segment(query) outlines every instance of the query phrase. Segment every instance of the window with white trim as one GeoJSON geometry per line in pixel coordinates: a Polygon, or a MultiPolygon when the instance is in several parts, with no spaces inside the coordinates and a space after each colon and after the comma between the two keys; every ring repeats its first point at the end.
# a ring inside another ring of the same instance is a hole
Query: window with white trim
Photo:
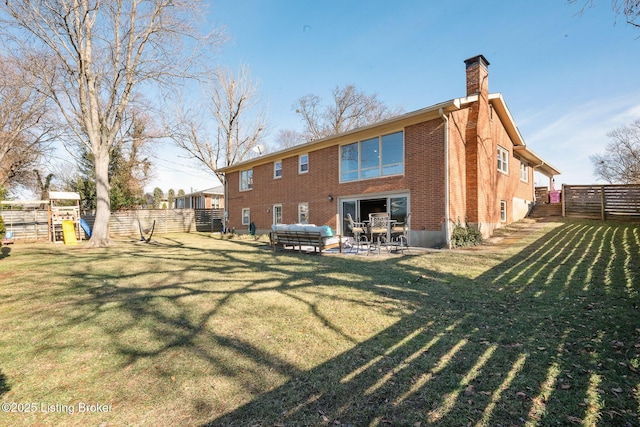
{"type": "Polygon", "coordinates": [[[299,174],[307,173],[309,169],[309,158],[308,154],[301,154],[303,155],[299,155],[299,174]]]}
{"type": "Polygon", "coordinates": [[[251,190],[253,187],[252,169],[247,169],[249,170],[244,170],[240,172],[240,191],[244,191],[251,190]]]}
{"type": "Polygon", "coordinates": [[[213,196],[211,202],[212,202],[212,206],[210,206],[214,209],[219,209],[220,207],[221,202],[220,204],[221,199],[220,196],[213,196]]]}
{"type": "Polygon", "coordinates": [[[242,211],[242,225],[249,225],[250,223],[250,208],[243,208],[242,211]]]}
{"type": "Polygon", "coordinates": [[[372,138],[341,146],[340,149],[340,181],[345,182],[375,178],[383,176],[400,175],[404,173],[404,144],[403,131],[372,138]]]}
{"type": "Polygon", "coordinates": [[[508,174],[508,167],[509,151],[504,148],[500,146],[498,146],[497,153],[497,162],[498,170],[503,173],[508,174]]]}
{"type": "Polygon", "coordinates": [[[524,182],[528,182],[529,180],[529,168],[527,163],[521,160],[520,163],[520,180],[524,182]]]}
{"type": "Polygon", "coordinates": [[[500,203],[500,221],[502,222],[506,222],[507,220],[507,201],[503,200],[501,200],[500,203]]]}
{"type": "Polygon", "coordinates": [[[299,203],[298,206],[298,223],[303,224],[308,224],[309,222],[309,210],[308,203],[299,203]]]}
{"type": "Polygon", "coordinates": [[[282,177],[282,162],[281,160],[279,161],[275,161],[274,164],[274,179],[277,179],[282,177]]]}
{"type": "Polygon", "coordinates": [[[282,217],[283,219],[282,213],[283,213],[281,204],[276,204],[278,205],[273,205],[273,224],[282,224],[282,217]]]}

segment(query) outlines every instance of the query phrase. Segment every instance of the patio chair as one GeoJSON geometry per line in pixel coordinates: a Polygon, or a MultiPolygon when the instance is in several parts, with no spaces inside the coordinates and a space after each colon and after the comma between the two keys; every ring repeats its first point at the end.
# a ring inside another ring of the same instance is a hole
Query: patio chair
{"type": "Polygon", "coordinates": [[[366,245],[368,248],[368,240],[366,235],[367,231],[367,225],[361,222],[355,222],[348,212],[346,217],[348,222],[348,227],[352,232],[354,236],[355,244],[351,249],[352,251],[354,246],[357,248],[357,253],[359,253],[361,245],[366,245]]]}
{"type": "Polygon", "coordinates": [[[409,250],[408,233],[410,226],[410,218],[411,214],[407,214],[405,218],[405,222],[396,223],[392,226],[391,233],[391,238],[397,245],[397,247],[400,247],[401,252],[404,253],[405,245],[408,252],[409,250]]]}
{"type": "Polygon", "coordinates": [[[380,252],[380,247],[388,242],[389,238],[390,224],[390,218],[388,213],[373,213],[369,215],[369,231],[371,243],[373,245],[378,249],[378,255],[380,252]]]}

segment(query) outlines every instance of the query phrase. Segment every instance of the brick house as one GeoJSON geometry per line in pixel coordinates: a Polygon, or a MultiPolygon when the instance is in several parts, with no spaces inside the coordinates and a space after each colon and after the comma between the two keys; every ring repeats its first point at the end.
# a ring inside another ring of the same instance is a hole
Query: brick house
{"type": "Polygon", "coordinates": [[[224,186],[218,186],[211,188],[197,191],[180,196],[176,196],[175,207],[178,209],[224,209],[224,186]]]}
{"type": "Polygon", "coordinates": [[[349,234],[344,220],[348,212],[357,220],[366,220],[371,212],[389,212],[394,220],[403,221],[410,212],[409,242],[414,246],[447,247],[450,243],[451,230],[458,221],[480,229],[485,237],[491,235],[494,229],[526,217],[535,197],[534,170],[551,179],[560,172],[528,148],[518,130],[501,94],[488,92],[488,60],[480,55],[466,60],[466,97],[457,98],[360,128],[232,165],[223,169],[226,179],[227,227],[245,231],[252,221],[258,233],[270,231],[273,223],[309,223],[331,226],[344,236],[349,234]]]}

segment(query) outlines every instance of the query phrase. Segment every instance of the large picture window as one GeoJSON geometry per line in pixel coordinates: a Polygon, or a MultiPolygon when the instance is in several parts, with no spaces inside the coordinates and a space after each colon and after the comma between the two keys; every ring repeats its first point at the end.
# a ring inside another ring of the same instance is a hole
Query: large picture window
{"type": "Polygon", "coordinates": [[[357,142],[342,146],[340,154],[341,158],[341,182],[369,179],[384,176],[399,175],[404,173],[404,150],[403,131],[394,133],[357,142]]]}

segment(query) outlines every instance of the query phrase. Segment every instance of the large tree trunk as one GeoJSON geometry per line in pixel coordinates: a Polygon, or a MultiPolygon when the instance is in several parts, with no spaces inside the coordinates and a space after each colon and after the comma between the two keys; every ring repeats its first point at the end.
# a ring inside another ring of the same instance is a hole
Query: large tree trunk
{"type": "Polygon", "coordinates": [[[11,54],[19,55],[21,50],[30,55],[35,52],[37,61],[31,72],[38,92],[46,95],[57,105],[75,142],[86,145],[95,157],[97,206],[94,228],[89,246],[105,246],[109,244],[110,195],[109,175],[109,158],[122,136],[122,125],[131,111],[131,103],[136,104],[145,98],[145,91],[154,91],[152,85],[157,84],[160,89],[182,86],[185,78],[201,77],[207,66],[209,48],[214,43],[223,41],[222,34],[215,31],[205,36],[199,33],[202,0],[138,0],[134,1],[112,0],[40,0],[36,1],[0,1],[0,37],[6,38],[8,46],[14,46],[19,50],[11,54]],[[193,49],[184,49],[186,39],[193,49]],[[199,48],[206,49],[200,56],[199,48]]]}
{"type": "Polygon", "coordinates": [[[91,237],[89,241],[89,245],[95,247],[103,247],[108,246],[110,242],[109,235],[109,225],[111,209],[110,206],[110,197],[108,177],[109,157],[108,153],[95,153],[96,180],[96,194],[97,198],[96,215],[91,237]]]}

